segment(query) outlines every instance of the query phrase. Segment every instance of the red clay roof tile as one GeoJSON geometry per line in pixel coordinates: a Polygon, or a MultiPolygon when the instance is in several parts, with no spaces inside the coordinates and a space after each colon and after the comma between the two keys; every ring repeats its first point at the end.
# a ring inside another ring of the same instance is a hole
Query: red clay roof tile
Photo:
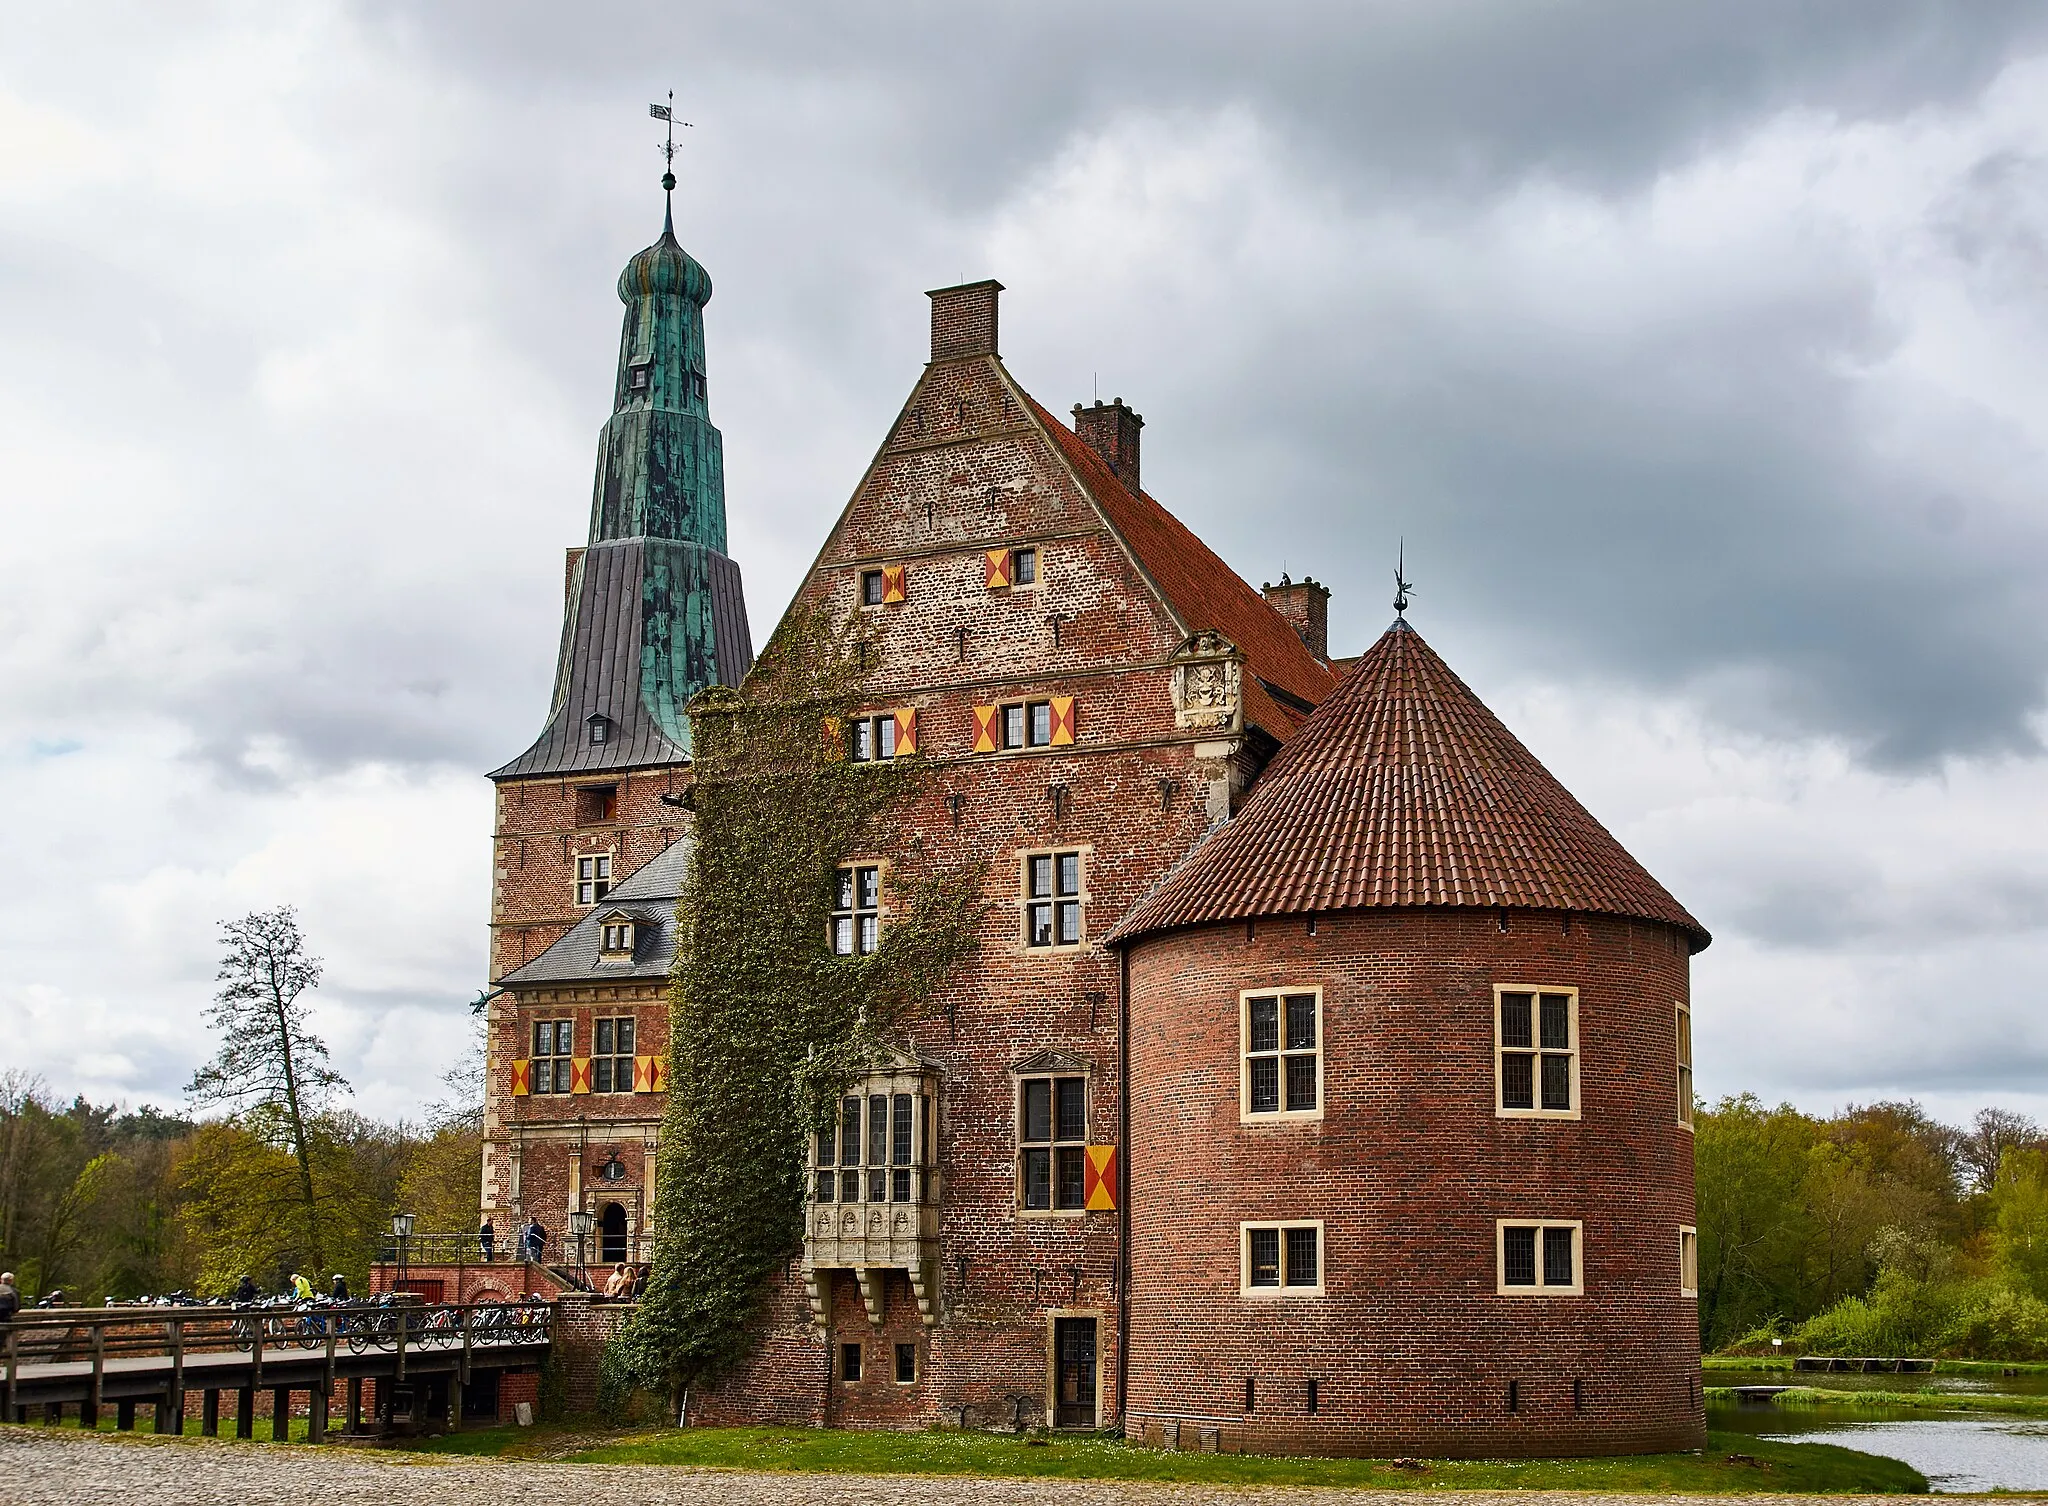
{"type": "Polygon", "coordinates": [[[1213,629],[1232,641],[1246,655],[1245,718],[1284,742],[1306,718],[1256,684],[1261,679],[1314,706],[1334,690],[1337,677],[1310,653],[1290,624],[1248,583],[1208,548],[1197,536],[1148,494],[1127,488],[1090,445],[1025,393],[1024,399],[1148,575],[1188,630],[1213,629]]]}
{"type": "Polygon", "coordinates": [[[1691,933],[1695,951],[1711,940],[1705,929],[1580,805],[1405,622],[1396,622],[1271,762],[1238,816],[1218,828],[1115,928],[1108,940],[1122,942],[1151,931],[1222,920],[1388,906],[1509,907],[1605,913],[1664,922],[1691,933]]]}

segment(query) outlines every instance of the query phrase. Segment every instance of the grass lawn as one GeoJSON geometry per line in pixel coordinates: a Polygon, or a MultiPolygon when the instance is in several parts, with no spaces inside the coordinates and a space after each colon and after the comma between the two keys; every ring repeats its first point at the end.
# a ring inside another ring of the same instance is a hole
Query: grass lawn
{"type": "Polygon", "coordinates": [[[1370,1486],[1375,1488],[1498,1489],[1720,1493],[1809,1492],[1918,1493],[1928,1489],[1925,1478],[1904,1463],[1830,1445],[1776,1443],[1735,1434],[1711,1433],[1705,1453],[1556,1460],[1498,1461],[1426,1461],[1417,1469],[1384,1461],[1169,1452],[1110,1439],[1057,1437],[1038,1441],[959,1431],[896,1433],[824,1429],[694,1428],[576,1438],[543,1430],[493,1429],[424,1442],[421,1451],[773,1471],[1145,1480],[1232,1485],[1370,1486]]]}
{"type": "MultiPolygon", "coordinates": [[[[2048,1396],[1912,1391],[1849,1390],[1796,1385],[1778,1394],[1769,1404],[1788,1409],[1830,1408],[1865,1409],[1903,1409],[1950,1412],[1971,1412],[2040,1417],[2048,1417],[2048,1396]]],[[[1739,1400],[1735,1388],[1707,1387],[1704,1394],[1709,1402],[1731,1403],[1739,1400]]]]}

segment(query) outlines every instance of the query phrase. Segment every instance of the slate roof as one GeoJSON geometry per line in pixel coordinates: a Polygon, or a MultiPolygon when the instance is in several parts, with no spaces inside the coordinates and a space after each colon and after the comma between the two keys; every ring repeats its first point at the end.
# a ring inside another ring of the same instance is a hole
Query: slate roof
{"type": "Polygon", "coordinates": [[[1214,629],[1246,654],[1245,719],[1285,742],[1308,714],[1282,698],[1289,695],[1313,708],[1334,690],[1337,676],[1308,650],[1290,624],[1249,584],[1148,493],[1127,487],[1086,441],[1025,393],[1023,398],[1186,630],[1214,629]]]}
{"type": "Polygon", "coordinates": [[[554,705],[542,734],[524,754],[490,773],[492,779],[624,769],[689,762],[688,725],[682,707],[697,687],[710,682],[737,684],[752,664],[752,653],[739,567],[729,557],[687,542],[650,538],[604,540],[589,546],[577,563],[558,661],[554,705]],[[716,665],[676,662],[671,598],[701,573],[708,591],[716,665]],[[598,714],[612,722],[606,742],[592,744],[587,723],[598,714]]]}
{"type": "Polygon", "coordinates": [[[1541,908],[1612,914],[1668,923],[1689,931],[1696,951],[1709,943],[1709,933],[1580,805],[1405,622],[1397,620],[1267,767],[1239,815],[1213,832],[1110,932],[1111,943],[1174,927],[1264,916],[1400,906],[1541,908]]]}
{"type": "Polygon", "coordinates": [[[605,898],[538,957],[498,980],[501,986],[610,981],[628,978],[663,978],[670,972],[676,949],[677,904],[694,846],[694,836],[684,835],[613,889],[605,898]],[[630,960],[600,960],[601,928],[606,917],[623,910],[640,922],[634,955],[630,960]]]}

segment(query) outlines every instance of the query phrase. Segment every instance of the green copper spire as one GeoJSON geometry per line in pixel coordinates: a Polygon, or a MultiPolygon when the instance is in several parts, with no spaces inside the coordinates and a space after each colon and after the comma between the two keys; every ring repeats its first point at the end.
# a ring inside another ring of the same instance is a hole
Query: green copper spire
{"type": "Polygon", "coordinates": [[[737,685],[753,662],[739,568],[728,556],[721,435],[708,416],[703,310],[711,295],[710,276],[675,240],[671,210],[659,239],[629,261],[617,284],[625,310],[611,415],[601,431],[587,545],[572,566],[555,690],[547,727],[529,751],[491,776],[507,778],[687,762],[692,740],[685,707],[696,693],[712,684],[737,685]]]}
{"type": "Polygon", "coordinates": [[[722,553],[726,548],[721,435],[709,418],[703,311],[713,292],[709,275],[676,241],[668,214],[659,240],[631,259],[619,278],[618,295],[626,306],[617,365],[613,412],[600,441],[589,542],[642,536],[692,542],[722,553]]]}

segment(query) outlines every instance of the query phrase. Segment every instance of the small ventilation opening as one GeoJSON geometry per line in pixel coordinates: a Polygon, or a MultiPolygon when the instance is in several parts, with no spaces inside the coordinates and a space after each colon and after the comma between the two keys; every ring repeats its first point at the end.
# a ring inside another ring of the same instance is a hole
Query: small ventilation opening
{"type": "Polygon", "coordinates": [[[1256,1394],[1255,1389],[1255,1377],[1247,1375],[1244,1381],[1244,1390],[1243,1411],[1247,1414],[1252,1413],[1255,1409],[1256,1394]]]}
{"type": "Polygon", "coordinates": [[[1310,1377],[1307,1382],[1306,1403],[1306,1410],[1311,1415],[1317,1414],[1319,1410],[1319,1379],[1310,1377]]]}
{"type": "Polygon", "coordinates": [[[1519,1413],[1521,1398],[1519,1380],[1509,1380],[1507,1388],[1507,1409],[1510,1414],[1519,1413]]]}

